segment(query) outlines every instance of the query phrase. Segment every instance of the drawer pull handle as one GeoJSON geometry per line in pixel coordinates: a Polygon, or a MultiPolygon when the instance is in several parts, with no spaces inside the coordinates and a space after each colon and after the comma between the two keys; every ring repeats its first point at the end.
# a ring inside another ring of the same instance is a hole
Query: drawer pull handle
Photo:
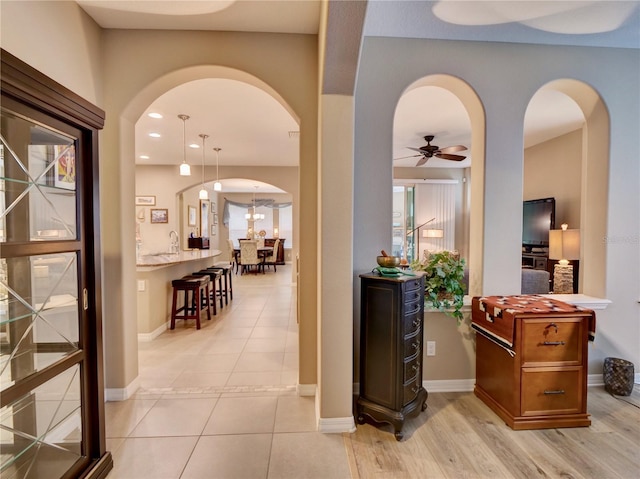
{"type": "Polygon", "coordinates": [[[418,392],[419,390],[420,389],[416,386],[413,386],[411,389],[411,390],[414,394],[418,392]]]}
{"type": "Polygon", "coordinates": [[[554,327],[553,328],[555,329],[555,333],[559,332],[558,331],[558,327],[555,323],[551,323],[544,328],[547,329],[554,327]]]}
{"type": "Polygon", "coordinates": [[[560,395],[565,394],[565,391],[563,390],[545,390],[544,393],[546,395],[560,395]]]}
{"type": "Polygon", "coordinates": [[[566,342],[562,341],[546,341],[542,343],[545,346],[564,346],[566,342]]]}
{"type": "Polygon", "coordinates": [[[421,322],[417,319],[414,319],[412,323],[414,327],[418,327],[420,323],[421,322]]]}
{"type": "Polygon", "coordinates": [[[412,343],[412,347],[416,350],[418,350],[420,346],[420,343],[418,342],[414,342],[416,343],[412,343]]]}
{"type": "Polygon", "coordinates": [[[411,369],[414,371],[417,371],[419,368],[420,367],[416,364],[414,364],[411,369]]]}

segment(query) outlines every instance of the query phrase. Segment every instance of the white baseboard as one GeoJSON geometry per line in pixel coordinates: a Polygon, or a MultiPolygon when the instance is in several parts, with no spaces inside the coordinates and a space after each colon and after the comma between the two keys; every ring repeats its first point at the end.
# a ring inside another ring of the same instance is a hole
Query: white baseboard
{"type": "Polygon", "coordinates": [[[316,384],[297,384],[297,392],[299,396],[315,396],[317,388],[316,384]]]}
{"type": "MultiPolygon", "coordinates": [[[[427,380],[423,381],[423,386],[429,393],[446,392],[469,392],[474,390],[475,384],[475,378],[470,379],[448,380],[427,380]]],[[[587,378],[587,387],[598,386],[603,386],[604,382],[602,374],[590,374],[587,378]]],[[[353,388],[353,392],[356,396],[359,392],[359,383],[354,383],[353,388]]],[[[640,374],[634,374],[634,384],[640,384],[640,374]]]]}
{"type": "Polygon", "coordinates": [[[155,339],[169,328],[171,322],[167,322],[160,326],[153,331],[149,333],[138,333],[137,337],[139,342],[149,342],[155,339]]]}
{"type": "Polygon", "coordinates": [[[139,387],[139,377],[137,377],[125,388],[105,388],[105,401],[123,401],[128,399],[136,392],[139,387]]]}
{"type": "Polygon", "coordinates": [[[356,428],[354,418],[352,415],[347,417],[335,418],[319,418],[318,423],[318,431],[324,433],[342,433],[344,432],[351,433],[355,432],[356,428]]]}
{"type": "Polygon", "coordinates": [[[444,392],[466,392],[473,391],[475,384],[475,379],[459,379],[455,380],[427,380],[423,381],[423,386],[429,393],[444,392]]]}

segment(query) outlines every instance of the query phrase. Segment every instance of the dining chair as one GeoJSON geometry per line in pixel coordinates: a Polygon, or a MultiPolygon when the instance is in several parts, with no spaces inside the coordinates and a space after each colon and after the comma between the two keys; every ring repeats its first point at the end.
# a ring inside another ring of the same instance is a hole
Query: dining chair
{"type": "Polygon", "coordinates": [[[257,240],[257,245],[258,249],[263,248],[264,248],[265,244],[265,242],[264,238],[261,238],[257,240]]]}
{"type": "Polygon", "coordinates": [[[261,261],[258,255],[257,246],[257,241],[242,241],[240,244],[240,256],[241,274],[243,273],[252,267],[255,267],[256,272],[260,269],[261,261]]]}
{"type": "Polygon", "coordinates": [[[277,266],[276,268],[278,253],[280,239],[276,239],[274,242],[272,255],[266,258],[265,257],[264,264],[268,266],[269,266],[273,265],[274,269],[274,272],[277,272],[277,266]]]}

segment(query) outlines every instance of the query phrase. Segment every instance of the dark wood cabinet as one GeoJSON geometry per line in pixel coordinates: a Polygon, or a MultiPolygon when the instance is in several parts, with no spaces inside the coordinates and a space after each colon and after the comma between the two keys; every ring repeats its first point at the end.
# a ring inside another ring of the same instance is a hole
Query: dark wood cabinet
{"type": "Polygon", "coordinates": [[[357,405],[357,423],[362,424],[369,418],[376,422],[390,423],[394,428],[396,440],[401,440],[403,436],[402,429],[405,419],[418,414],[426,409],[427,392],[422,385],[423,361],[424,276],[401,276],[396,278],[382,277],[376,274],[362,274],[361,279],[360,389],[357,405]]]}
{"type": "Polygon", "coordinates": [[[99,232],[98,132],[104,125],[104,112],[2,49],[0,75],[1,79],[0,208],[3,212],[0,224],[0,353],[3,366],[0,400],[2,411],[2,476],[40,478],[68,477],[105,478],[114,463],[107,449],[105,438],[101,284],[99,232]]]}
{"type": "Polygon", "coordinates": [[[265,238],[265,247],[274,247],[276,239],[280,240],[277,253],[277,257],[276,264],[279,265],[284,265],[285,263],[284,247],[285,239],[283,238],[265,238]]]}
{"type": "Polygon", "coordinates": [[[188,247],[191,249],[209,249],[210,246],[210,242],[209,238],[205,237],[189,237],[188,240],[188,247]]]}

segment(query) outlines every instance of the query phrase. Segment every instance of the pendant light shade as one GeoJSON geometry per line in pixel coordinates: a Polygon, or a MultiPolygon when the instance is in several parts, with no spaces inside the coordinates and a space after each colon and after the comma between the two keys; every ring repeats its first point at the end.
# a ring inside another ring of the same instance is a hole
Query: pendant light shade
{"type": "Polygon", "coordinates": [[[222,185],[219,180],[219,175],[218,171],[219,167],[219,153],[222,149],[218,147],[212,149],[216,152],[216,180],[213,187],[214,191],[218,192],[222,191],[222,185]]]}
{"type": "Polygon", "coordinates": [[[204,185],[204,177],[205,155],[205,142],[206,138],[210,135],[203,134],[198,135],[202,138],[203,145],[202,148],[202,184],[201,189],[199,192],[199,199],[203,200],[207,200],[208,198],[208,193],[204,185]]]}
{"type": "Polygon", "coordinates": [[[177,115],[183,122],[183,161],[180,167],[180,176],[191,176],[190,165],[186,161],[186,122],[190,117],[184,114],[177,115]]]}

